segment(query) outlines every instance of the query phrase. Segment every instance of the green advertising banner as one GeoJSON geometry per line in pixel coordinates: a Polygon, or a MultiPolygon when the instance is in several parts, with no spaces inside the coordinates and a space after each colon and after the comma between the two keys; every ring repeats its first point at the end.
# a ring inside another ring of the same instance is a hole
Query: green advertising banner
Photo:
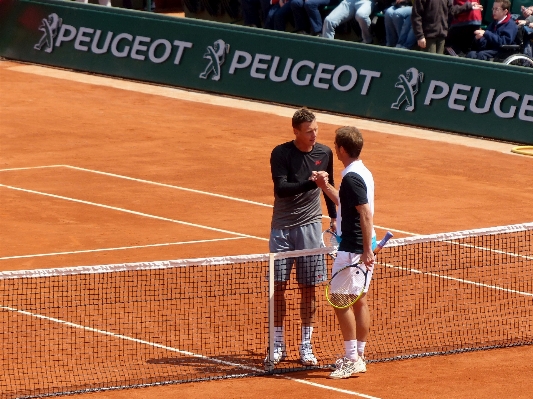
{"type": "Polygon", "coordinates": [[[185,18],[178,18],[136,11],[82,4],[69,1],[0,0],[0,57],[163,84],[299,106],[345,114],[492,138],[519,143],[533,144],[533,69],[382,47],[264,30],[185,18]]]}

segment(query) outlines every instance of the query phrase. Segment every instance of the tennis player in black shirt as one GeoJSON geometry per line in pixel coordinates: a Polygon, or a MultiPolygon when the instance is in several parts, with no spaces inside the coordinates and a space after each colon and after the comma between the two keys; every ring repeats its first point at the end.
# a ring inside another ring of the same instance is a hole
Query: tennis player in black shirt
{"type": "MultiPolygon", "coordinates": [[[[329,183],[333,185],[333,154],[330,148],[317,142],[318,125],[314,114],[305,107],[296,111],[292,119],[294,139],[278,146],[272,151],[270,163],[274,188],[274,204],[269,247],[272,253],[296,250],[318,248],[321,244],[322,223],[321,190],[312,178],[317,171],[326,172],[329,176],[329,183]]],[[[275,346],[273,356],[274,364],[279,363],[286,355],[283,324],[286,310],[285,291],[292,267],[296,266],[296,277],[302,293],[300,314],[302,325],[302,336],[299,352],[302,365],[317,365],[317,360],[313,354],[311,341],[316,308],[315,299],[315,286],[327,278],[327,271],[323,256],[309,256],[295,259],[280,260],[275,262],[275,346]]],[[[332,200],[324,195],[332,227],[336,228],[336,207],[332,200]]]]}

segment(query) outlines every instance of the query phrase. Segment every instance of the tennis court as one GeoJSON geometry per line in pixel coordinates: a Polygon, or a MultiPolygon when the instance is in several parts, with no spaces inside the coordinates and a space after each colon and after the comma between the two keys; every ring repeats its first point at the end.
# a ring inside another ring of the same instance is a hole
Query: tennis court
{"type": "MultiPolygon", "coordinates": [[[[267,253],[272,197],[269,161],[273,146],[291,139],[290,117],[293,109],[249,102],[3,61],[0,66],[2,84],[1,123],[0,192],[2,220],[0,270],[31,270],[257,254],[267,253]]],[[[318,113],[319,141],[332,146],[335,127],[351,123],[361,128],[366,139],[362,157],[376,179],[376,223],[379,235],[390,229],[396,238],[533,222],[532,157],[511,154],[509,145],[318,113]]],[[[533,347],[527,346],[370,364],[368,374],[342,381],[327,380],[327,369],[304,370],[279,376],[245,378],[83,394],[77,397],[104,398],[173,396],[220,397],[360,397],[388,398],[429,397],[528,397],[533,371],[530,365],[533,347]]],[[[67,312],[56,304],[57,313],[47,315],[51,332],[28,331],[24,342],[32,344],[20,351],[16,367],[30,384],[39,385],[40,366],[32,363],[31,354],[58,347],[57,355],[48,368],[60,375],[62,366],[72,363],[58,348],[71,345],[73,354],[80,325],[96,336],[94,345],[109,348],[105,356],[119,368],[124,359],[112,355],[127,352],[133,362],[140,361],[147,337],[140,343],[88,330],[110,331],[116,314],[126,315],[131,326],[143,325],[142,333],[173,335],[172,341],[196,349],[192,352],[224,355],[224,349],[215,347],[207,330],[202,336],[186,335],[187,325],[176,325],[166,306],[146,301],[145,285],[158,279],[168,285],[156,295],[195,291],[198,287],[185,288],[165,274],[149,274],[137,281],[126,272],[121,286],[138,297],[117,311],[86,304],[87,315],[69,316],[73,342],[57,342],[54,330],[67,312]],[[155,317],[136,320],[142,313],[155,317]]],[[[257,324],[261,299],[246,304],[249,312],[218,313],[216,304],[223,310],[224,295],[190,305],[189,322],[201,324],[207,318],[224,318],[229,326],[257,324]]],[[[408,338],[418,342],[434,335],[439,340],[461,341],[459,331],[445,329],[453,320],[454,310],[430,305],[449,293],[427,291],[429,315],[418,323],[425,324],[427,332],[408,338]]],[[[480,319],[490,323],[472,324],[469,329],[495,328],[502,319],[496,313],[517,312],[533,305],[531,281],[513,282],[521,293],[511,294],[480,319]]],[[[150,348],[151,363],[142,362],[142,367],[177,373],[185,361],[199,373],[212,367],[212,362],[174,352],[171,356],[167,348],[150,348]]],[[[218,280],[231,287],[231,278],[260,282],[265,271],[239,276],[231,267],[193,272],[201,281],[218,280]]],[[[477,281],[485,285],[472,292],[483,297],[500,278],[497,271],[462,275],[452,267],[444,277],[477,281]]],[[[100,275],[76,287],[66,282],[64,296],[70,299],[89,295],[87,287],[98,286],[105,292],[106,279],[100,275]]],[[[385,334],[410,335],[405,327],[378,324],[370,335],[376,352],[385,334]]],[[[94,380],[96,388],[103,372],[94,366],[96,356],[76,359],[84,368],[84,378],[94,380]]],[[[225,367],[257,368],[263,353],[252,353],[249,360],[223,358],[225,367]]],[[[27,315],[2,308],[0,322],[16,331],[27,315]]],[[[250,338],[243,333],[227,336],[229,358],[250,338]]],[[[530,313],[523,311],[509,336],[510,340],[531,324],[530,313]]],[[[135,385],[145,384],[143,368],[123,378],[135,385]]],[[[392,284],[384,301],[399,301],[394,279],[386,279],[392,284]]],[[[3,375],[1,384],[8,387],[14,375],[3,375]]],[[[60,285],[49,286],[49,298],[60,285]]],[[[252,283],[241,287],[246,291],[255,290],[252,283]]],[[[457,295],[458,308],[466,297],[457,295]]],[[[430,263],[425,275],[435,272],[430,263]]],[[[342,168],[336,162],[336,178],[342,168]]],[[[123,336],[137,337],[134,330],[123,336]]],[[[35,296],[44,294],[42,285],[35,296]]]]}

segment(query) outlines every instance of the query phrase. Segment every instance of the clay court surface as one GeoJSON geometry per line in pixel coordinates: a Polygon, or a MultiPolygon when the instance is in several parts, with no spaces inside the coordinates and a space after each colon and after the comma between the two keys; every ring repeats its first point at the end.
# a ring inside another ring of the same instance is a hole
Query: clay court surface
{"type": "MultiPolygon", "coordinates": [[[[0,60],[0,270],[21,270],[247,254],[268,252],[268,236],[273,198],[269,159],[273,146],[292,139],[290,120],[295,108],[247,101],[0,60]]],[[[376,212],[374,221],[380,235],[389,228],[398,237],[533,222],[533,157],[510,153],[514,145],[316,112],[320,142],[332,146],[335,128],[353,124],[362,130],[365,140],[362,159],[373,173],[376,183],[376,212]]],[[[275,376],[204,382],[76,395],[86,399],[185,397],[208,398],[336,398],[353,397],[386,399],[423,398],[533,398],[533,345],[446,356],[372,364],[366,374],[340,381],[327,379],[328,371],[315,370],[275,376]]],[[[337,179],[342,166],[337,162],[335,169],[337,179]]]]}

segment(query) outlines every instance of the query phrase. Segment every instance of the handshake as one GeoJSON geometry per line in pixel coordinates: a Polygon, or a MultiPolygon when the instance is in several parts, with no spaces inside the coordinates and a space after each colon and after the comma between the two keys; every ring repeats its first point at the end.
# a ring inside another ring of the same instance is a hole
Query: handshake
{"type": "Polygon", "coordinates": [[[326,189],[329,182],[328,176],[330,175],[327,172],[323,171],[313,171],[310,177],[309,176],[309,180],[316,182],[317,186],[322,189],[326,189]]]}

